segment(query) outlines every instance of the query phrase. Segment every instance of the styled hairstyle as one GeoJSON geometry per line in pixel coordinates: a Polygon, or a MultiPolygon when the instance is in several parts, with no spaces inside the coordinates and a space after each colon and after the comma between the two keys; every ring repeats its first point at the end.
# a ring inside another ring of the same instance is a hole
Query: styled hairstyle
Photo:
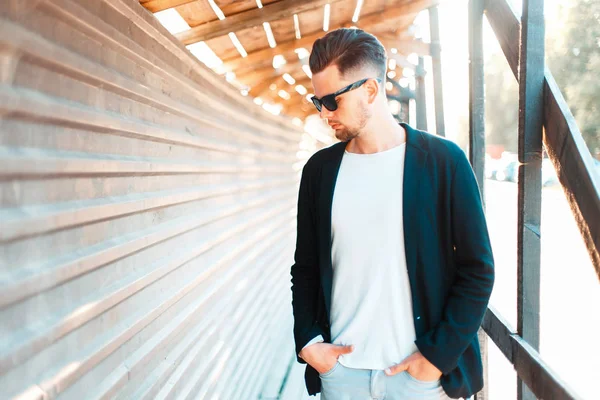
{"type": "Polygon", "coordinates": [[[360,29],[352,28],[342,28],[332,31],[315,41],[313,45],[309,60],[309,65],[312,73],[315,74],[320,72],[331,65],[336,65],[339,71],[342,76],[365,67],[372,67],[377,73],[376,77],[381,79],[381,83],[386,81],[387,59],[385,48],[375,36],[360,29]]]}

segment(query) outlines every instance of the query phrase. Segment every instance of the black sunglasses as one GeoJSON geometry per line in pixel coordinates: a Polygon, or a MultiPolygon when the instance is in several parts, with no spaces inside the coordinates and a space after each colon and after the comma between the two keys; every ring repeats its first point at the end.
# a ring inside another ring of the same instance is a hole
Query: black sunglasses
{"type": "Polygon", "coordinates": [[[333,111],[337,110],[338,106],[336,99],[336,97],[357,88],[361,86],[370,79],[375,79],[381,84],[381,80],[378,78],[366,78],[351,84],[339,90],[335,93],[326,95],[321,98],[317,98],[316,96],[312,96],[311,99],[314,105],[320,113],[324,105],[329,111],[333,111]]]}

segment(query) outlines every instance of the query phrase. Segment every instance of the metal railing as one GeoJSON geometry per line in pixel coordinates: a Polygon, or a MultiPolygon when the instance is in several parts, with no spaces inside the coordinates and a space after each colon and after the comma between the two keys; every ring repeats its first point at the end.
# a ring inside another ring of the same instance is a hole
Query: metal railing
{"type": "MultiPolygon", "coordinates": [[[[600,184],[594,179],[593,160],[574,119],[550,71],[544,64],[544,41],[543,0],[523,0],[523,13],[520,21],[505,0],[470,0],[469,40],[470,46],[470,158],[483,193],[485,145],[482,21],[485,14],[499,42],[510,67],[519,83],[519,181],[518,288],[518,312],[516,329],[503,319],[493,307],[489,308],[482,325],[484,330],[514,367],[518,377],[518,398],[573,399],[581,398],[542,361],[539,352],[540,227],[541,203],[541,164],[543,143],[555,167],[598,277],[600,278],[600,184]]],[[[486,399],[485,391],[477,394],[477,399],[486,399]]]]}

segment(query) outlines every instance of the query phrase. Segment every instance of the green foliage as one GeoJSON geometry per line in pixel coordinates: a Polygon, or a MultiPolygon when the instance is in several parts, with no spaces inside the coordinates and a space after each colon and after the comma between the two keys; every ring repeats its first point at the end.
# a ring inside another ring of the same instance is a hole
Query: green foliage
{"type": "Polygon", "coordinates": [[[585,141],[593,154],[600,152],[600,77],[600,0],[574,0],[569,8],[563,9],[563,19],[559,30],[547,30],[546,41],[547,62],[570,108],[574,115],[585,141]]]}
{"type": "Polygon", "coordinates": [[[506,151],[517,152],[518,148],[518,123],[519,91],[518,84],[502,51],[492,54],[484,66],[485,76],[485,92],[486,144],[491,145],[503,145],[506,151]]]}
{"type": "MultiPolygon", "coordinates": [[[[546,26],[546,61],[576,119],[585,141],[593,155],[600,156],[600,0],[572,0],[570,6],[563,6],[559,12],[558,20],[546,26]]],[[[503,53],[499,52],[490,56],[485,65],[486,125],[487,144],[503,144],[507,150],[517,151],[518,113],[518,84],[509,68],[503,53]]]]}

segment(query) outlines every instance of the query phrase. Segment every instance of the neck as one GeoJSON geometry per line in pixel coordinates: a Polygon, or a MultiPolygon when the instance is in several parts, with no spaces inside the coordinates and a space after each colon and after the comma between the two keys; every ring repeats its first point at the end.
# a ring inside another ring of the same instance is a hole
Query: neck
{"type": "Polygon", "coordinates": [[[346,150],[353,153],[366,154],[371,154],[387,150],[398,146],[406,141],[406,133],[404,129],[393,117],[386,109],[384,113],[377,115],[374,114],[361,132],[359,136],[349,141],[346,147],[346,150]]]}

